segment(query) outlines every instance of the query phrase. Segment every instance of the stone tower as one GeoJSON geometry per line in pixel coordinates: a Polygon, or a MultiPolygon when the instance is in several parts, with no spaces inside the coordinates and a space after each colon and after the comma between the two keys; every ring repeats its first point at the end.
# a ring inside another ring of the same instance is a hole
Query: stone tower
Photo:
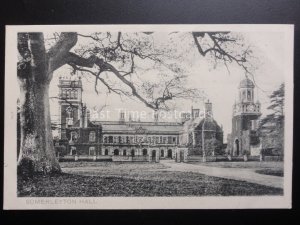
{"type": "Polygon", "coordinates": [[[256,132],[257,128],[258,120],[261,115],[260,108],[260,104],[258,101],[254,102],[254,93],[255,85],[248,77],[240,82],[239,89],[239,97],[238,101],[233,106],[232,128],[232,132],[228,141],[230,148],[230,154],[234,156],[241,156],[246,154],[250,154],[251,136],[256,132]]]}
{"type": "Polygon", "coordinates": [[[77,124],[81,118],[82,106],[82,83],[80,77],[79,78],[75,78],[69,79],[71,78],[60,77],[58,86],[59,88],[59,115],[61,128],[59,132],[59,138],[61,139],[65,139],[66,137],[66,128],[69,128],[74,126],[78,126],[81,124],[77,124]]]}

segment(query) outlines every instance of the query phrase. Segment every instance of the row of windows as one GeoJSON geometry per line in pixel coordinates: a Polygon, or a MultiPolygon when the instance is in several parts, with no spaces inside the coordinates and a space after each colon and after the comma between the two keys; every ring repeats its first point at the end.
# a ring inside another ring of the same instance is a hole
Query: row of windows
{"type": "MultiPolygon", "coordinates": [[[[104,136],[104,143],[149,143],[168,144],[175,144],[176,142],[176,137],[168,136],[169,137],[157,136],[147,137],[127,136],[104,136]]],[[[91,142],[95,142],[96,140],[96,133],[95,131],[91,131],[89,134],[89,141],[91,142]]],[[[77,139],[77,134],[76,132],[72,132],[72,134],[73,140],[77,139]]]]}
{"type": "MultiPolygon", "coordinates": [[[[89,141],[91,142],[95,142],[96,140],[96,133],[95,131],[91,131],[89,134],[89,141]]],[[[71,134],[71,138],[73,141],[77,141],[78,139],[78,133],[76,131],[72,131],[71,134]]]]}
{"type": "Polygon", "coordinates": [[[176,142],[176,137],[168,136],[169,137],[157,136],[153,136],[149,137],[143,136],[104,136],[104,143],[145,143],[167,144],[175,144],[176,142]]]}
{"type": "MultiPolygon", "coordinates": [[[[126,156],[128,152],[128,155],[134,156],[135,155],[135,151],[133,148],[131,151],[127,152],[128,151],[124,149],[123,151],[123,155],[126,156]]],[[[171,158],[173,153],[171,149],[170,148],[167,152],[167,157],[170,157],[171,158]]],[[[120,155],[120,151],[119,149],[115,149],[113,152],[113,155],[120,155]]],[[[142,151],[142,155],[145,156],[149,153],[148,152],[147,149],[143,149],[142,151]]],[[[160,152],[161,157],[165,157],[165,152],[166,151],[162,150],[160,152]]],[[[106,149],[105,148],[104,155],[108,155],[110,150],[106,149]]]]}
{"type": "MultiPolygon", "coordinates": [[[[135,150],[133,149],[127,151],[125,148],[123,151],[122,149],[123,156],[129,155],[134,156],[135,156],[135,150]]],[[[96,152],[95,147],[89,147],[89,155],[96,155],[96,152]]],[[[77,151],[76,147],[72,146],[71,151],[71,155],[76,155],[77,151]]],[[[172,158],[172,155],[173,153],[171,149],[169,149],[166,156],[172,158]]],[[[119,149],[115,149],[113,152],[113,155],[120,155],[120,151],[119,149]]],[[[145,156],[148,154],[147,148],[142,150],[142,155],[145,156]]],[[[161,149],[160,154],[161,157],[165,157],[165,151],[161,149]]],[[[109,150],[105,148],[104,155],[109,155],[109,150]]]]}
{"type": "Polygon", "coordinates": [[[73,99],[77,99],[78,97],[78,92],[77,90],[67,89],[63,89],[61,94],[61,98],[65,99],[66,98],[73,99]]]}

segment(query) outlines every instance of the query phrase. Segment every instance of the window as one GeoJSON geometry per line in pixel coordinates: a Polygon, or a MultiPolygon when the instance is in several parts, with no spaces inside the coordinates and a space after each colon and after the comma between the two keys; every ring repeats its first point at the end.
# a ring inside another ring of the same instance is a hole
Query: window
{"type": "Polygon", "coordinates": [[[91,142],[95,142],[96,136],[96,135],[95,131],[91,131],[89,135],[89,141],[91,142]]]}
{"type": "Polygon", "coordinates": [[[164,157],[164,150],[161,150],[161,157],[164,157]]]}
{"type": "Polygon", "coordinates": [[[66,98],[70,98],[70,90],[66,90],[66,98]]]}
{"type": "Polygon", "coordinates": [[[130,143],[129,137],[127,135],[126,138],[126,143],[130,143]]]}
{"type": "Polygon", "coordinates": [[[133,148],[131,151],[131,156],[135,156],[135,150],[133,148]]]}
{"type": "Polygon", "coordinates": [[[62,97],[63,99],[66,98],[66,94],[67,96],[66,91],[65,89],[63,90],[62,91],[62,97]]]}
{"type": "Polygon", "coordinates": [[[243,96],[242,100],[244,101],[246,98],[246,91],[243,91],[243,96]]]}
{"type": "Polygon", "coordinates": [[[163,143],[166,144],[167,140],[167,138],[165,137],[163,137],[163,143]]]}
{"type": "Polygon", "coordinates": [[[105,149],[105,155],[108,155],[108,149],[105,149]]]}
{"type": "Polygon", "coordinates": [[[108,137],[106,135],[104,138],[104,143],[108,143],[108,137]]]}
{"type": "Polygon", "coordinates": [[[76,89],[74,92],[74,98],[77,99],[78,97],[78,91],[76,89]]]}
{"type": "Polygon", "coordinates": [[[113,143],[118,143],[118,137],[117,136],[113,136],[113,143]]]}
{"type": "Polygon", "coordinates": [[[118,136],[118,142],[121,143],[122,143],[122,137],[120,136],[118,136]]]}
{"type": "Polygon", "coordinates": [[[171,144],[172,142],[172,137],[170,136],[168,136],[168,144],[171,144]]]}
{"type": "Polygon", "coordinates": [[[77,142],[78,138],[78,133],[76,131],[72,131],[71,134],[71,140],[75,142],[77,142]]]}
{"type": "Polygon", "coordinates": [[[71,149],[70,155],[77,155],[76,147],[72,146],[71,149]]]}
{"type": "Polygon", "coordinates": [[[108,138],[108,142],[111,143],[113,143],[113,136],[109,136],[108,138]]]}
{"type": "Polygon", "coordinates": [[[130,136],[130,143],[133,143],[134,141],[134,137],[132,136],[130,136]]]}
{"type": "Polygon", "coordinates": [[[123,150],[123,155],[126,156],[126,152],[127,154],[126,150],[123,150]]]}
{"type": "Polygon", "coordinates": [[[96,147],[89,147],[89,155],[93,155],[92,156],[96,155],[95,148],[96,147]]]}
{"type": "Polygon", "coordinates": [[[173,137],[173,143],[176,143],[176,137],[173,137]]]}

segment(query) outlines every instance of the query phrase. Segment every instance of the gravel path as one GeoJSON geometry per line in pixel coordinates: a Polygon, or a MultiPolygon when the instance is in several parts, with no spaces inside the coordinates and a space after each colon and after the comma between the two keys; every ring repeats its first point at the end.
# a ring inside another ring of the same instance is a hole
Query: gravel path
{"type": "Polygon", "coordinates": [[[267,175],[259,174],[255,172],[255,169],[251,168],[224,168],[208,166],[203,165],[199,164],[177,163],[173,161],[165,161],[161,160],[160,163],[170,168],[165,169],[161,170],[172,171],[191,172],[203,174],[210,176],[245,181],[258,184],[279,188],[283,188],[284,178],[282,177],[267,175]]]}

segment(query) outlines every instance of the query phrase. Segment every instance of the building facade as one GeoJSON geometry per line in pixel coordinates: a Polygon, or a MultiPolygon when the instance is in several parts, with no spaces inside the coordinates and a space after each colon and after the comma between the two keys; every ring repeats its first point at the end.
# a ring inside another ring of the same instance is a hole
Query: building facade
{"type": "Polygon", "coordinates": [[[240,82],[238,89],[239,89],[239,100],[233,105],[232,128],[232,132],[228,136],[228,140],[227,151],[229,155],[233,156],[256,155],[260,155],[260,151],[261,147],[258,132],[258,125],[259,119],[261,115],[261,106],[258,100],[255,101],[255,94],[254,96],[255,85],[248,77],[240,82]]]}
{"type": "Polygon", "coordinates": [[[188,154],[215,154],[215,149],[218,149],[216,142],[223,144],[223,130],[213,118],[212,109],[212,103],[208,102],[205,105],[205,115],[201,115],[200,109],[192,109],[190,113],[182,114],[182,122],[159,122],[156,114],[153,122],[149,122],[133,121],[130,117],[127,121],[123,112],[120,113],[120,117],[118,121],[90,121],[90,113],[82,101],[82,84],[80,79],[73,80],[62,78],[59,81],[59,110],[61,130],[59,134],[59,145],[66,149],[65,155],[98,156],[108,157],[111,156],[133,157],[142,159],[174,159],[178,148],[183,148],[188,149],[188,154]],[[210,152],[206,151],[211,148],[210,152]]]}

